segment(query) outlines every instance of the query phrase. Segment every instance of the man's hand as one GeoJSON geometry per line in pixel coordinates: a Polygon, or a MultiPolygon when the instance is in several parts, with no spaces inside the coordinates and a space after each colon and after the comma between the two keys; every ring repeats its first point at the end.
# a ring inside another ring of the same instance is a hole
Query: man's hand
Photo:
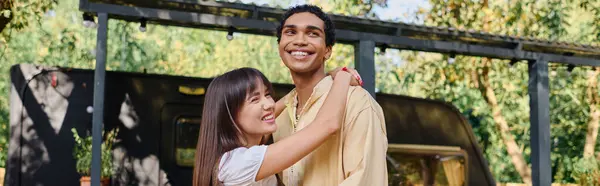
{"type": "Polygon", "coordinates": [[[359,74],[355,69],[344,67],[338,67],[332,70],[327,73],[328,75],[332,76],[333,79],[335,79],[335,75],[340,71],[344,71],[348,72],[354,76],[354,77],[350,83],[351,86],[362,86],[363,84],[363,82],[359,74]]]}

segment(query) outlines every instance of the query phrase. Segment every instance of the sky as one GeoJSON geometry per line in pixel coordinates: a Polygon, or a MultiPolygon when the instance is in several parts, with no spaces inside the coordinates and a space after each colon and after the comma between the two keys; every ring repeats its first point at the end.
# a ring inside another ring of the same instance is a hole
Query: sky
{"type": "MultiPolygon", "coordinates": [[[[373,8],[374,13],[379,16],[380,19],[385,20],[396,20],[401,21],[407,23],[413,23],[417,24],[422,23],[411,16],[417,11],[419,7],[429,9],[430,6],[427,0],[388,0],[388,7],[384,8],[377,6],[373,8]]],[[[242,0],[243,3],[254,3],[258,5],[267,4],[270,0],[242,0]]],[[[292,0],[292,5],[301,4],[306,2],[306,0],[292,0]]]]}
{"type": "Polygon", "coordinates": [[[430,7],[429,3],[425,0],[388,0],[388,4],[387,8],[375,7],[373,10],[381,19],[386,20],[391,20],[398,19],[403,22],[408,23],[422,23],[419,21],[415,20],[414,16],[410,16],[415,14],[415,13],[420,7],[425,9],[429,9],[430,7]]]}

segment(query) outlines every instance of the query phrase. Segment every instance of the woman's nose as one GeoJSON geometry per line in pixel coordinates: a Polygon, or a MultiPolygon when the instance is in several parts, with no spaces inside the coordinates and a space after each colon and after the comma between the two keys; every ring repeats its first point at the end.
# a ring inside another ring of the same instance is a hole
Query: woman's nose
{"type": "Polygon", "coordinates": [[[269,110],[273,108],[274,108],[274,101],[271,99],[266,99],[263,104],[263,109],[265,110],[269,110]]]}

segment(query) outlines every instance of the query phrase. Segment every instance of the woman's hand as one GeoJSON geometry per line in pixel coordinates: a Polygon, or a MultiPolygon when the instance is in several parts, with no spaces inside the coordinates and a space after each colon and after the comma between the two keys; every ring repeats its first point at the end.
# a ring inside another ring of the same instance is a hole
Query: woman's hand
{"type": "Polygon", "coordinates": [[[335,74],[336,76],[339,71],[345,71],[353,75],[353,77],[354,77],[350,83],[351,86],[362,86],[363,84],[363,82],[359,74],[355,69],[344,67],[338,67],[332,70],[327,73],[328,75],[332,76],[333,79],[335,79],[335,74]]]}
{"type": "MultiPolygon", "coordinates": [[[[343,71],[351,74],[353,78],[350,82],[350,86],[362,86],[363,82],[360,76],[356,70],[351,68],[343,67],[338,67],[326,73],[334,78],[341,71],[343,71]]],[[[286,100],[286,98],[284,97],[282,98],[276,102],[275,109],[275,116],[278,117],[285,108],[284,100],[286,100]]]]}

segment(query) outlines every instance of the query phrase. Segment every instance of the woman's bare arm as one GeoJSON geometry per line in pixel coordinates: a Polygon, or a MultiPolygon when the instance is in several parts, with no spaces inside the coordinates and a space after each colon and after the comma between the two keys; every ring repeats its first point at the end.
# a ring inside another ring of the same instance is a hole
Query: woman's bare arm
{"type": "Polygon", "coordinates": [[[353,77],[350,73],[343,71],[339,71],[336,75],[331,89],[323,105],[320,109],[315,119],[305,128],[294,134],[268,146],[263,162],[256,177],[257,181],[280,172],[289,167],[313,151],[319,146],[331,135],[340,129],[345,109],[347,96],[339,96],[346,95],[350,86],[350,82],[353,77]]]}

